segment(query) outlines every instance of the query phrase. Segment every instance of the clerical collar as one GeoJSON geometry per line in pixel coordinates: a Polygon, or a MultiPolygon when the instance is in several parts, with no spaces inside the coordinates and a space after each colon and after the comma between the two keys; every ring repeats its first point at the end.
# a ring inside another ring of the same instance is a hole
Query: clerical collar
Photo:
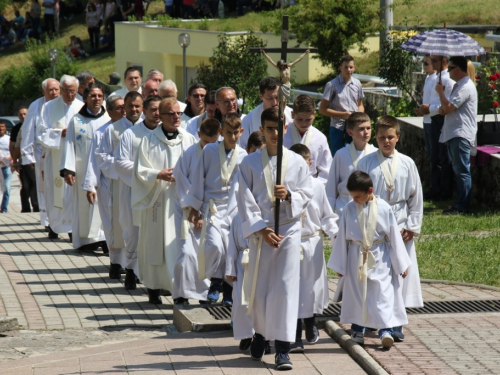
{"type": "Polygon", "coordinates": [[[168,133],[161,125],[161,128],[164,134],[167,138],[169,140],[176,139],[179,133],[176,129],[174,132],[169,131],[168,133]]]}
{"type": "Polygon", "coordinates": [[[87,104],[86,104],[80,109],[79,114],[83,116],[83,117],[92,118],[99,118],[104,115],[105,111],[105,110],[102,106],[101,108],[98,113],[99,114],[95,114],[89,110],[87,104]]]}

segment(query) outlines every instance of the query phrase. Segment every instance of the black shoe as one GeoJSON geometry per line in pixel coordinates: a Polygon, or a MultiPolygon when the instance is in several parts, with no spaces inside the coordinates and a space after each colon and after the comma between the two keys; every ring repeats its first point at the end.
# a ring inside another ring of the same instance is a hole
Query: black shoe
{"type": "Polygon", "coordinates": [[[174,305],[189,305],[189,302],[187,298],[179,297],[174,299],[174,305]]]}
{"type": "Polygon", "coordinates": [[[207,305],[208,303],[208,301],[204,300],[199,300],[199,304],[202,305],[207,305]]]}
{"type": "Polygon", "coordinates": [[[250,347],[252,340],[252,338],[248,338],[246,339],[242,339],[240,342],[239,346],[239,350],[244,351],[245,351],[250,347]]]}
{"type": "Polygon", "coordinates": [[[304,346],[302,340],[303,339],[299,339],[290,345],[289,353],[304,353],[304,346]]]}
{"type": "Polygon", "coordinates": [[[267,340],[265,342],[265,354],[267,355],[271,354],[271,347],[270,342],[271,341],[267,340]]]}
{"type": "Polygon", "coordinates": [[[167,290],[163,289],[160,289],[160,295],[165,296],[172,296],[171,292],[167,290]]]}
{"type": "Polygon", "coordinates": [[[278,371],[279,370],[289,370],[293,369],[293,365],[287,353],[280,352],[275,355],[275,363],[278,371]]]}
{"type": "Polygon", "coordinates": [[[49,226],[45,226],[45,230],[44,228],[45,232],[50,232],[50,227],[49,226]]]}
{"type": "Polygon", "coordinates": [[[316,326],[313,326],[311,331],[309,332],[308,328],[307,330],[306,328],[306,339],[308,343],[309,344],[315,344],[319,339],[319,334],[318,330],[316,326]]]}
{"type": "Polygon", "coordinates": [[[111,262],[109,272],[109,278],[119,280],[121,277],[121,265],[119,264],[112,264],[111,262]]]}
{"type": "Polygon", "coordinates": [[[109,249],[107,245],[106,241],[100,241],[99,244],[99,248],[100,246],[102,250],[104,255],[108,255],[109,257],[109,249]]]}
{"type": "Polygon", "coordinates": [[[154,289],[156,290],[150,289],[148,287],[147,292],[148,290],[148,295],[149,303],[154,304],[162,304],[162,301],[160,295],[160,289],[154,289]]]}
{"type": "Polygon", "coordinates": [[[89,244],[83,245],[77,249],[80,252],[94,252],[98,247],[96,243],[91,243],[93,244],[89,244]]]}
{"type": "Polygon", "coordinates": [[[134,290],[137,288],[136,281],[136,277],[133,270],[131,269],[126,269],[126,274],[124,284],[125,289],[128,290],[134,290]]]}
{"type": "Polygon", "coordinates": [[[233,287],[229,284],[225,282],[223,282],[223,295],[222,304],[225,306],[232,306],[233,304],[233,300],[232,295],[233,287]]]}
{"type": "Polygon", "coordinates": [[[250,346],[250,350],[251,358],[257,361],[261,361],[264,355],[265,351],[265,341],[264,337],[260,334],[256,333],[253,337],[253,339],[250,346]]]}
{"type": "Polygon", "coordinates": [[[72,243],[72,233],[68,233],[69,241],[70,242],[72,243]]]}
{"type": "Polygon", "coordinates": [[[58,234],[53,231],[50,227],[49,225],[48,230],[48,238],[51,239],[56,239],[58,238],[58,234]]]}

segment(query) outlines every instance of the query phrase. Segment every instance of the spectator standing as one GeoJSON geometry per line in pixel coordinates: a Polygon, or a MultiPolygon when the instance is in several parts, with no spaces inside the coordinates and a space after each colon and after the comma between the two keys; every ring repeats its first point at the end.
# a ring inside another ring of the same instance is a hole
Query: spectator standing
{"type": "Polygon", "coordinates": [[[0,191],[3,191],[3,196],[1,202],[0,209],[0,213],[7,213],[10,196],[11,181],[12,175],[10,166],[11,164],[11,160],[9,148],[10,144],[10,137],[6,135],[6,126],[4,122],[0,122],[0,167],[2,175],[2,181],[0,181],[0,191]]]}
{"type": "Polygon", "coordinates": [[[183,0],[183,8],[182,6],[183,11],[182,12],[183,18],[187,19],[189,18],[193,18],[194,12],[193,5],[194,7],[194,0],[183,0]]]}
{"type": "Polygon", "coordinates": [[[442,141],[447,144],[457,184],[457,199],[452,207],[442,212],[446,215],[455,215],[469,212],[471,196],[472,180],[470,169],[470,150],[474,147],[477,130],[477,114],[478,104],[476,87],[467,74],[467,58],[460,56],[452,56],[448,67],[449,77],[456,82],[448,99],[445,94],[445,88],[441,82],[436,83],[436,89],[441,101],[440,114],[445,116],[442,132],[443,137],[442,141]]]}
{"type": "Polygon", "coordinates": [[[103,18],[105,31],[109,31],[112,27],[114,22],[113,19],[116,15],[118,9],[116,4],[114,0],[107,0],[105,7],[104,14],[104,20],[103,18]]]}
{"type": "Polygon", "coordinates": [[[39,34],[41,11],[41,6],[38,1],[40,0],[31,0],[30,14],[32,19],[31,23],[32,25],[32,36],[38,40],[39,34]]]}
{"type": "Polygon", "coordinates": [[[347,134],[345,123],[348,117],[354,112],[364,112],[363,99],[364,95],[360,81],[352,76],[355,70],[355,63],[352,56],[348,55],[342,57],[339,69],[341,74],[326,84],[322,99],[320,104],[319,113],[325,116],[331,117],[330,128],[330,149],[333,157],[339,149],[352,142],[352,137],[347,134]]]}
{"type": "Polygon", "coordinates": [[[165,0],[165,14],[171,17],[173,12],[174,4],[174,0],[165,0]]]}
{"type": "Polygon", "coordinates": [[[55,0],[43,0],[42,7],[44,7],[44,22],[45,30],[48,34],[51,38],[55,32],[55,0]]]}
{"type": "Polygon", "coordinates": [[[99,19],[100,15],[96,8],[96,5],[90,2],[87,8],[86,20],[88,31],[91,49],[96,49],[99,45],[99,19]]]}

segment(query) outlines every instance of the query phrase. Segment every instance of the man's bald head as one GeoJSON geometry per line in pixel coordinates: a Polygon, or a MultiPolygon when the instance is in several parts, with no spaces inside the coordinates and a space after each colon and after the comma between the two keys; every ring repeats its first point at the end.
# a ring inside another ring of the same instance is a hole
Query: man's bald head
{"type": "Polygon", "coordinates": [[[143,97],[146,98],[154,95],[158,95],[159,93],[158,88],[159,84],[156,80],[150,79],[149,79],[144,83],[143,87],[142,92],[143,97]]]}

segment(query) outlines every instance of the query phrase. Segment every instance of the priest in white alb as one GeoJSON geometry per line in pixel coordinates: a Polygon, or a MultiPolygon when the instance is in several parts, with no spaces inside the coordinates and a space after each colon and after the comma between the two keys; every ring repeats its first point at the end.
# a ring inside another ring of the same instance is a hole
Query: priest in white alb
{"type": "Polygon", "coordinates": [[[182,215],[182,210],[176,195],[175,179],[173,175],[173,170],[179,158],[188,147],[195,143],[195,138],[180,127],[181,110],[175,98],[167,98],[160,103],[160,113],[162,124],[143,138],[135,159],[132,181],[132,209],[141,210],[138,249],[137,248],[139,272],[142,282],[149,290],[149,301],[153,303],[162,303],[159,294],[161,289],[172,290],[173,284],[174,269],[177,257],[177,247],[176,240],[181,236],[180,219],[177,227],[174,215],[182,215]]]}
{"type": "Polygon", "coordinates": [[[109,258],[110,262],[109,277],[112,279],[121,279],[121,268],[126,266],[125,250],[121,248],[114,248],[112,245],[114,241],[113,235],[112,218],[112,204],[113,200],[112,193],[112,185],[111,181],[98,166],[96,152],[100,145],[105,131],[113,123],[119,120],[125,116],[124,101],[120,95],[112,94],[106,100],[106,109],[110,119],[108,122],[95,131],[86,171],[85,178],[82,187],[86,192],[89,203],[93,204],[97,203],[107,245],[109,249],[109,258]]]}
{"type": "Polygon", "coordinates": [[[84,104],[76,98],[79,81],[74,76],[64,75],[60,79],[61,96],[45,104],[42,109],[41,120],[36,126],[36,134],[37,140],[43,147],[44,172],[43,176],[44,184],[44,192],[48,217],[50,225],[49,230],[49,238],[57,238],[58,233],[69,233],[71,237],[73,214],[73,208],[71,187],[65,183],[60,174],[60,169],[68,126],[74,115],[78,113],[84,104]]]}
{"type": "Polygon", "coordinates": [[[135,157],[138,148],[143,137],[152,132],[160,123],[159,107],[161,100],[160,96],[154,95],[145,99],[143,106],[144,121],[138,123],[124,132],[117,147],[115,157],[115,168],[120,179],[120,224],[123,228],[125,247],[125,252],[127,260],[126,265],[125,289],[132,290],[136,288],[136,279],[139,275],[138,269],[137,252],[138,239],[139,235],[140,211],[133,211],[131,203],[132,179],[135,157]]]}
{"type": "Polygon", "coordinates": [[[43,149],[41,144],[36,139],[36,125],[40,120],[41,112],[43,105],[47,102],[59,97],[60,93],[60,83],[56,80],[52,78],[48,78],[42,82],[42,92],[43,96],[39,98],[30,104],[26,118],[21,129],[22,134],[21,147],[22,165],[32,165],[35,169],[35,174],[37,189],[38,206],[39,206],[41,224],[46,227],[49,225],[43,189],[42,168],[43,163],[42,158],[42,153],[43,149]]]}

